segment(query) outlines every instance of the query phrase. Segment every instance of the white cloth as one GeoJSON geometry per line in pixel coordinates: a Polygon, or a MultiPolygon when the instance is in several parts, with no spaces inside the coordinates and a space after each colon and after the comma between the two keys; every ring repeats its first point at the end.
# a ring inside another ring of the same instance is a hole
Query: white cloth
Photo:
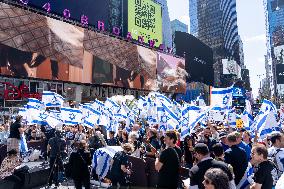
{"type": "Polygon", "coordinates": [[[276,163],[279,170],[282,174],[284,171],[284,148],[277,148],[273,146],[274,147],[269,148],[268,151],[268,155],[273,162],[275,161],[274,156],[276,159],[276,163]],[[275,155],[276,153],[276,157],[275,155]]]}
{"type": "Polygon", "coordinates": [[[282,174],[282,175],[278,181],[275,187],[275,189],[283,189],[284,187],[284,174],[282,174]]]}

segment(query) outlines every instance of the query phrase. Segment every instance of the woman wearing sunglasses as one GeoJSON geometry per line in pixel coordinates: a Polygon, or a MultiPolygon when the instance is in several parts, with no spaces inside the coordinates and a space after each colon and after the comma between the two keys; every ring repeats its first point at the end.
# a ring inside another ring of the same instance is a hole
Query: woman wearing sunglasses
{"type": "Polygon", "coordinates": [[[229,185],[229,179],[227,175],[220,169],[216,168],[212,168],[212,169],[207,170],[204,176],[204,179],[203,184],[205,188],[206,189],[226,189],[230,188],[229,185]]]}

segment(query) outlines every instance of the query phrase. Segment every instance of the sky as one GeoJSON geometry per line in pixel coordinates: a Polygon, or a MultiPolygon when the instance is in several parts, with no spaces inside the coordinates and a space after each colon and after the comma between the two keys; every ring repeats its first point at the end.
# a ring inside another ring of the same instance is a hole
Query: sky
{"type": "MultiPolygon", "coordinates": [[[[265,61],[264,56],[266,53],[266,40],[265,19],[263,3],[263,0],[237,0],[237,17],[238,21],[239,33],[243,42],[244,46],[245,65],[250,71],[250,81],[253,92],[254,98],[258,97],[257,96],[260,85],[260,81],[264,78],[265,70],[265,61]],[[258,75],[262,75],[259,78],[258,75]]],[[[170,19],[172,20],[177,19],[188,25],[190,30],[189,5],[189,0],[167,0],[168,4],[170,19]]]]}

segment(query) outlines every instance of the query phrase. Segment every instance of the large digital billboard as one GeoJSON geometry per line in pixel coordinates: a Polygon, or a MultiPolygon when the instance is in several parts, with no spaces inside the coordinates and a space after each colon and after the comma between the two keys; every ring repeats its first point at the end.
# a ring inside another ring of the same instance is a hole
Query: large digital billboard
{"type": "MultiPolygon", "coordinates": [[[[86,16],[88,21],[88,24],[91,25],[96,26],[98,21],[104,21],[105,25],[106,28],[110,28],[109,17],[110,19],[111,9],[111,5],[112,5],[110,0],[82,0],[78,1],[74,0],[59,0],[61,1],[55,0],[23,0],[23,2],[27,2],[27,5],[43,11],[51,13],[73,20],[80,22],[81,22],[81,20],[82,16],[86,16]]],[[[10,0],[12,1],[20,3],[20,1],[18,0],[10,0]]]]}
{"type": "Polygon", "coordinates": [[[162,10],[161,6],[155,3],[151,0],[128,0],[128,31],[131,32],[133,39],[134,39],[138,40],[138,36],[143,36],[146,43],[150,40],[155,40],[155,46],[157,47],[161,44],[163,43],[162,38],[163,34],[162,33],[162,10]]]}
{"type": "Polygon", "coordinates": [[[213,53],[212,49],[193,36],[187,33],[181,32],[175,32],[175,41],[174,39],[176,49],[176,53],[178,56],[185,57],[185,67],[188,74],[187,81],[190,82],[195,81],[205,83],[205,84],[213,86],[214,85],[214,81],[213,58],[213,53]]]}
{"type": "Polygon", "coordinates": [[[284,84],[284,64],[277,64],[276,66],[276,70],[277,84],[284,84]]]}
{"type": "MultiPolygon", "coordinates": [[[[132,88],[152,90],[160,90],[157,81],[157,71],[158,53],[154,50],[139,46],[133,43],[80,27],[76,26],[10,5],[0,3],[0,75],[4,75],[28,78],[35,78],[51,80],[56,80],[94,84],[100,84],[132,88]]],[[[180,59],[181,62],[185,60],[180,59]]]]}

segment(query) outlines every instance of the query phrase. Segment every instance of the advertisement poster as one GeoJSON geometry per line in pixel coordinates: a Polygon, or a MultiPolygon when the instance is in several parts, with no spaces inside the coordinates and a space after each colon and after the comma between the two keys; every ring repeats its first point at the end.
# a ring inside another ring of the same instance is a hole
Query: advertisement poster
{"type": "MultiPolygon", "coordinates": [[[[38,14],[10,5],[0,3],[0,75],[27,78],[33,78],[63,81],[92,84],[101,84],[105,85],[136,89],[155,90],[170,90],[166,88],[159,88],[157,80],[157,71],[158,53],[151,49],[136,45],[127,41],[116,38],[97,32],[89,30],[38,14]]],[[[184,66],[174,66],[173,68],[181,68],[184,66]]],[[[178,65],[179,62],[177,58],[175,62],[178,65]]],[[[164,56],[162,52],[160,55],[164,56]]]]}
{"type": "Polygon", "coordinates": [[[143,36],[146,43],[150,40],[155,40],[155,46],[157,47],[161,44],[163,43],[162,38],[163,34],[162,33],[162,10],[161,6],[155,3],[151,0],[128,0],[128,31],[131,32],[133,39],[134,39],[138,40],[138,36],[143,36]]]}

